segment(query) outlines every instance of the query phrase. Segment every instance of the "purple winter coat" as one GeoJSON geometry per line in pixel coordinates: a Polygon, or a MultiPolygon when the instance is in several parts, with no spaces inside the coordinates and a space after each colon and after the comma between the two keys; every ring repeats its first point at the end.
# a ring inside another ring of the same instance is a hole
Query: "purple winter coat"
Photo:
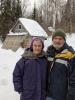
{"type": "Polygon", "coordinates": [[[43,52],[40,54],[38,58],[36,58],[30,50],[29,50],[25,51],[25,52],[22,57],[17,63],[13,72],[13,82],[15,91],[19,92],[21,95],[21,96],[20,100],[46,100],[46,79],[47,75],[46,77],[47,73],[47,61],[45,55],[45,53],[43,52]]]}

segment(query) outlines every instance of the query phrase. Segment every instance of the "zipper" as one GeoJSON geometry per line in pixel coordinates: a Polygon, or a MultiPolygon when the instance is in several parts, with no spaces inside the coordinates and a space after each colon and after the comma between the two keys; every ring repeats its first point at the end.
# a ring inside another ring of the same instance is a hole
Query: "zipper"
{"type": "Polygon", "coordinates": [[[54,58],[52,63],[50,67],[50,73],[53,67],[55,62],[55,58],[54,58]]]}

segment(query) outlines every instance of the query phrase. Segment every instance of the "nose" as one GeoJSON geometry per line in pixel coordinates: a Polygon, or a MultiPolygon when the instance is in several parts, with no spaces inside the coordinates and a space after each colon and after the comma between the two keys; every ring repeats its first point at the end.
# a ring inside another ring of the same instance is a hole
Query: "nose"
{"type": "Polygon", "coordinates": [[[58,37],[56,40],[57,44],[60,40],[58,37]]]}

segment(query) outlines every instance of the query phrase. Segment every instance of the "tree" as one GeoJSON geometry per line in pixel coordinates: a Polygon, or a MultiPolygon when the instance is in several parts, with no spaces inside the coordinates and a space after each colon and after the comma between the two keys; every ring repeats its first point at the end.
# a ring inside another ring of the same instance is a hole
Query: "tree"
{"type": "Polygon", "coordinates": [[[2,0],[2,5],[1,18],[1,25],[0,29],[1,27],[0,31],[3,37],[5,37],[6,33],[8,33],[9,28],[10,30],[11,22],[11,0],[6,0],[4,1],[2,0]]]}
{"type": "Polygon", "coordinates": [[[37,20],[38,20],[37,17],[37,11],[35,3],[34,2],[34,7],[32,15],[32,19],[37,20]]]}
{"type": "Polygon", "coordinates": [[[62,21],[62,25],[65,31],[70,33],[75,32],[75,0],[67,0],[67,3],[65,8],[65,12],[63,14],[62,21]]]}
{"type": "MultiPolygon", "coordinates": [[[[30,17],[31,18],[32,11],[31,10],[33,9],[29,7],[32,5],[30,4],[30,0],[23,0],[21,1],[22,15],[23,17],[27,17],[27,18],[30,17]],[[29,8],[31,9],[29,10],[29,8]],[[30,11],[31,11],[31,12],[30,11]]],[[[33,2],[31,1],[31,2],[33,2]]]]}
{"type": "Polygon", "coordinates": [[[16,7],[16,9],[15,14],[17,20],[19,17],[23,17],[22,16],[21,4],[20,0],[17,0],[16,7]]]}
{"type": "Polygon", "coordinates": [[[18,18],[22,16],[21,8],[20,1],[18,0],[17,1],[13,0],[14,1],[10,0],[3,0],[5,1],[2,0],[1,4],[2,2],[2,6],[1,14],[0,19],[1,17],[0,25],[0,35],[1,33],[3,37],[6,37],[6,33],[7,35],[12,26],[16,21],[18,18]]]}
{"type": "Polygon", "coordinates": [[[22,17],[22,13],[20,1],[19,0],[15,1],[17,0],[13,0],[12,3],[12,17],[11,15],[12,24],[14,24],[19,17],[22,17]]]}

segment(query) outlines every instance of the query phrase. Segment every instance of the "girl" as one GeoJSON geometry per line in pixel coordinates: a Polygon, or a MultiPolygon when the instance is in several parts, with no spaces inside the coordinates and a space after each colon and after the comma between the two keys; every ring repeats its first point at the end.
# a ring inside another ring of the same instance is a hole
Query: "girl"
{"type": "Polygon", "coordinates": [[[31,43],[30,48],[26,49],[23,55],[22,56],[22,57],[17,63],[13,72],[13,82],[15,91],[16,91],[21,94],[20,100],[45,100],[46,98],[46,85],[47,65],[46,55],[44,51],[43,52],[44,45],[43,41],[39,38],[34,38],[31,43]]]}

